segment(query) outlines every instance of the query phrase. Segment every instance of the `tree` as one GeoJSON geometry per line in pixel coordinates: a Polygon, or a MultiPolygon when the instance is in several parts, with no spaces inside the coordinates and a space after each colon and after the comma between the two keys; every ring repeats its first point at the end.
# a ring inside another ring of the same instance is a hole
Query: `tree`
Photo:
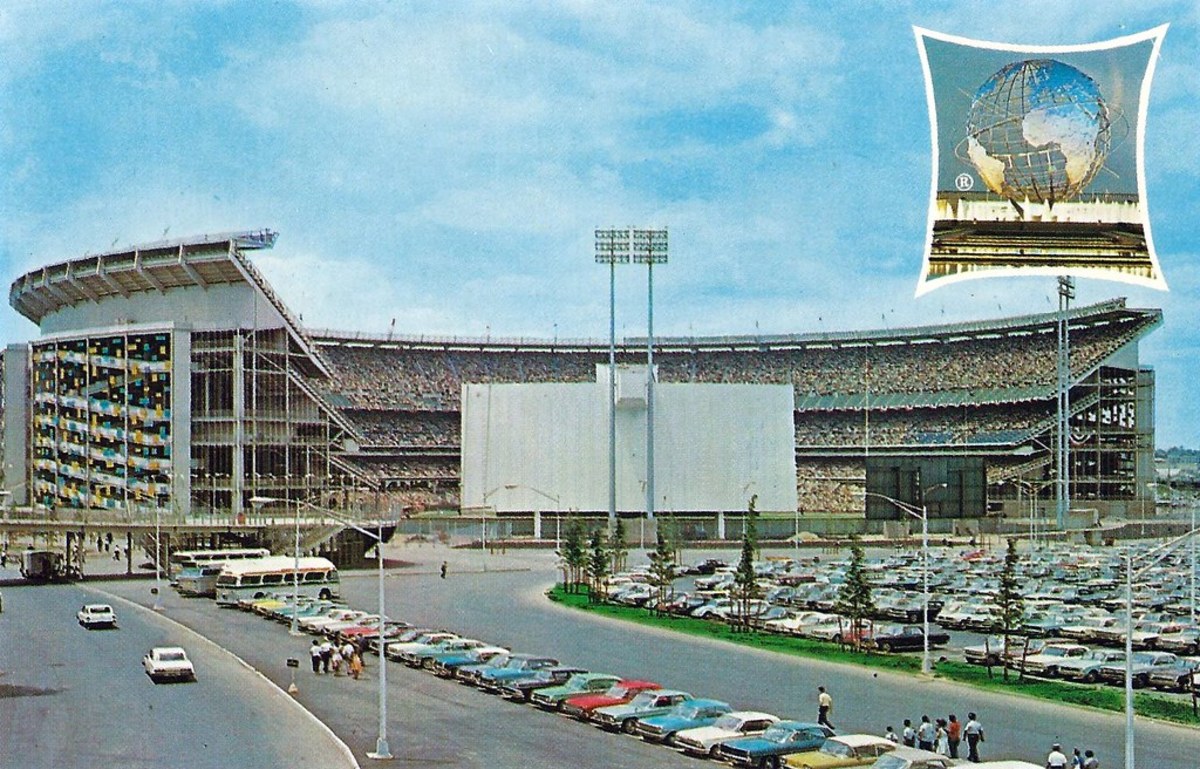
{"type": "Polygon", "coordinates": [[[861,546],[856,543],[851,545],[851,560],[842,585],[838,592],[836,609],[838,613],[850,619],[850,628],[851,640],[856,648],[861,646],[865,620],[873,615],[875,611],[872,592],[872,586],[868,578],[865,566],[865,556],[861,546]]]}
{"type": "Polygon", "coordinates": [[[584,531],[581,523],[577,518],[571,517],[568,521],[560,555],[564,568],[565,589],[573,592],[582,579],[582,572],[587,558],[584,543],[584,531]]]}
{"type": "Polygon", "coordinates": [[[670,542],[661,527],[656,531],[656,546],[653,552],[649,555],[650,565],[650,583],[656,590],[656,599],[654,603],[654,610],[659,611],[658,607],[666,601],[675,578],[675,563],[670,542]]]}
{"type": "Polygon", "coordinates": [[[734,575],[734,588],[733,595],[736,609],[731,617],[731,624],[734,628],[748,629],[753,603],[762,594],[754,567],[754,556],[757,548],[756,509],[757,495],[753,495],[749,502],[743,528],[741,556],[734,575]]]}
{"type": "MultiPolygon", "coordinates": [[[[1007,542],[1007,549],[1003,567],[999,579],[999,589],[995,595],[991,610],[997,628],[1003,639],[1004,648],[1001,653],[1001,663],[1009,650],[1009,639],[1015,630],[1019,629],[1024,619],[1025,609],[1023,596],[1020,590],[1017,569],[1019,558],[1016,548],[1016,540],[1009,538],[1007,542]]],[[[1002,664],[1004,680],[1008,679],[1008,665],[1002,664]]]]}
{"type": "Polygon", "coordinates": [[[615,573],[625,569],[628,555],[628,550],[625,527],[622,519],[618,516],[609,537],[608,548],[611,558],[611,572],[615,573]]]}
{"type": "Polygon", "coordinates": [[[596,528],[591,533],[589,544],[590,553],[587,558],[587,574],[589,582],[589,601],[595,601],[603,600],[604,582],[609,573],[609,553],[605,550],[603,534],[601,528],[596,528]]]}

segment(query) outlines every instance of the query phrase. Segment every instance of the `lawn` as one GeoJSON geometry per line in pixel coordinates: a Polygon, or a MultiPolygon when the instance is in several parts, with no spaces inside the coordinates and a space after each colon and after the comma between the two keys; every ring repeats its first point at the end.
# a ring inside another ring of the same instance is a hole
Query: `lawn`
{"type": "MultiPolygon", "coordinates": [[[[546,592],[549,598],[566,606],[638,624],[798,656],[920,675],[920,657],[912,655],[859,652],[836,644],[752,630],[735,630],[725,623],[687,617],[659,616],[646,609],[591,601],[584,587],[578,592],[566,592],[560,584],[546,592]]],[[[1109,686],[1076,684],[1028,678],[1021,681],[1012,670],[1006,682],[998,669],[990,678],[986,668],[961,662],[946,660],[935,663],[934,675],[939,678],[982,688],[1117,712],[1124,711],[1124,690],[1109,686]]],[[[1173,698],[1151,693],[1135,692],[1134,705],[1136,714],[1194,726],[1200,723],[1190,700],[1173,698]]]]}

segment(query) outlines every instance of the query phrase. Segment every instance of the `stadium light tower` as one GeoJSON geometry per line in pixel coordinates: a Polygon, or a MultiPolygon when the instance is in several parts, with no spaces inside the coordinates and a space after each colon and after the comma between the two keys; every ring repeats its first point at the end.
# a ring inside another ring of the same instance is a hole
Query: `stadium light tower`
{"type": "Polygon", "coordinates": [[[630,260],[630,230],[626,228],[595,229],[595,263],[608,264],[610,269],[610,334],[609,357],[609,400],[608,404],[609,418],[609,531],[615,530],[616,514],[616,427],[615,410],[616,394],[615,369],[615,264],[627,264],[630,260]]]}
{"type": "Polygon", "coordinates": [[[634,229],[632,233],[633,262],[647,265],[648,275],[647,375],[647,448],[646,452],[647,470],[646,509],[648,519],[653,520],[655,507],[654,470],[654,380],[653,347],[654,343],[653,330],[653,265],[664,264],[668,261],[668,231],[664,229],[634,229]]]}
{"type": "Polygon", "coordinates": [[[1058,281],[1059,309],[1057,324],[1057,357],[1058,399],[1056,456],[1057,464],[1056,522],[1059,530],[1065,530],[1069,511],[1070,497],[1070,473],[1069,466],[1070,452],[1069,415],[1070,357],[1068,315],[1070,301],[1075,297],[1074,280],[1069,276],[1059,276],[1058,281]]]}

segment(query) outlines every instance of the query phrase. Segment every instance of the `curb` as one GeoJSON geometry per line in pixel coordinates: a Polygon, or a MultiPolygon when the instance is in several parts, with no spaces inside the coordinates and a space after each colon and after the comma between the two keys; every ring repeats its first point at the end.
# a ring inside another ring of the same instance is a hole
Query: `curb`
{"type": "Polygon", "coordinates": [[[85,588],[105,596],[113,603],[124,604],[161,619],[172,624],[198,639],[212,648],[231,657],[244,668],[266,683],[275,696],[287,701],[310,719],[331,739],[347,760],[347,766],[353,769],[362,769],[360,764],[349,747],[331,728],[263,673],[236,654],[220,645],[193,629],[174,619],[127,598],[108,593],[97,588],[85,588]]]}

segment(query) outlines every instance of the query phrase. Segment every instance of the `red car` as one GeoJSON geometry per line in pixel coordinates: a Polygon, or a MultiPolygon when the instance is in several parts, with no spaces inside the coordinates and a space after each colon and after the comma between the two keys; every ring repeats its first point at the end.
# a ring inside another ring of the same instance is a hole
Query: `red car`
{"type": "Polygon", "coordinates": [[[586,720],[590,712],[598,708],[607,706],[627,703],[642,691],[662,689],[661,685],[652,682],[637,680],[621,680],[602,693],[577,695],[566,700],[560,710],[565,713],[581,720],[586,720]]]}

